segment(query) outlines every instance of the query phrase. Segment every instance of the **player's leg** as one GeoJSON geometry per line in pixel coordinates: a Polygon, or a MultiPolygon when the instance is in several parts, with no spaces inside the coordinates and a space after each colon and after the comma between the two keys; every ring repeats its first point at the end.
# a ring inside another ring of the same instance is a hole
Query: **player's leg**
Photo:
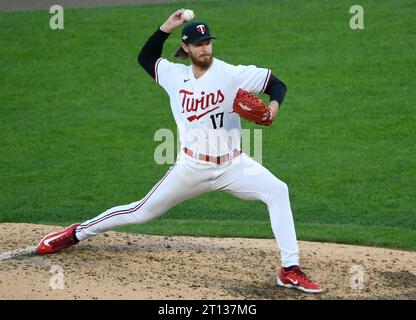
{"type": "Polygon", "coordinates": [[[295,265],[299,264],[299,251],[296,236],[295,228],[290,204],[288,188],[286,184],[273,175],[270,171],[249,157],[243,152],[240,157],[234,159],[232,163],[216,182],[216,187],[233,195],[239,198],[247,200],[261,200],[267,205],[269,213],[272,229],[281,252],[281,260],[284,267],[295,265]]]}
{"type": "Polygon", "coordinates": [[[76,230],[76,236],[80,241],[123,225],[134,224],[142,224],[150,221],[162,215],[176,205],[185,200],[200,194],[210,191],[209,176],[207,172],[196,172],[194,168],[184,161],[177,161],[168,171],[165,175],[148,193],[145,197],[138,201],[125,205],[117,206],[109,209],[98,216],[81,224],[76,230]]]}
{"type": "Polygon", "coordinates": [[[56,232],[46,236],[42,239],[38,246],[38,253],[53,253],[77,243],[80,241],[120,226],[145,223],[160,216],[177,204],[192,197],[212,190],[210,182],[211,172],[209,166],[199,167],[191,162],[181,160],[182,154],[176,162],[168,171],[165,175],[148,193],[145,197],[138,201],[126,205],[116,206],[105,211],[96,217],[81,224],[73,225],[62,231],[56,232]]]}
{"type": "Polygon", "coordinates": [[[231,165],[227,166],[216,181],[214,187],[232,194],[237,197],[247,200],[261,200],[267,205],[271,222],[272,229],[279,247],[281,255],[282,271],[278,277],[278,284],[286,287],[295,288],[308,292],[320,292],[321,290],[319,285],[313,281],[308,279],[304,273],[299,269],[299,251],[294,224],[287,185],[280,180],[264,167],[243,153],[240,157],[234,159],[231,165]],[[286,270],[289,266],[291,270],[286,270]]]}

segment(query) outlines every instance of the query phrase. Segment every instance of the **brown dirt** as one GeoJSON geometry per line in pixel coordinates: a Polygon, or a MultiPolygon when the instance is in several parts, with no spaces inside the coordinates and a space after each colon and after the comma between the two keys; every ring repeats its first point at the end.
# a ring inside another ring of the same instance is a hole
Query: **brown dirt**
{"type": "MultiPolygon", "coordinates": [[[[379,248],[311,242],[300,242],[303,269],[323,286],[324,292],[318,295],[306,294],[296,290],[280,288],[275,285],[275,273],[278,268],[278,252],[274,240],[265,239],[187,237],[170,237],[108,232],[57,254],[44,256],[30,256],[0,261],[0,299],[416,299],[416,252],[411,252],[379,248]],[[51,269],[55,264],[63,268],[65,283],[64,289],[50,289],[51,269]],[[352,265],[360,265],[364,271],[364,289],[350,289],[351,270],[352,265]]],[[[61,229],[59,227],[25,224],[0,224],[0,253],[36,244],[44,234],[61,229]]]]}

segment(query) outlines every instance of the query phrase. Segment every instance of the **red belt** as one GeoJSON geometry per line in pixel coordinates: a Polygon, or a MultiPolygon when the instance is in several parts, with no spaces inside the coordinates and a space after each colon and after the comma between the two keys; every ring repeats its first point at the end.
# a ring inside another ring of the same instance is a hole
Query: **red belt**
{"type": "Polygon", "coordinates": [[[210,162],[214,163],[218,165],[223,163],[227,161],[240,155],[241,151],[237,149],[234,149],[232,158],[231,158],[229,154],[225,154],[220,156],[211,156],[203,154],[199,154],[199,157],[196,157],[195,153],[191,150],[185,147],[183,149],[186,154],[193,158],[208,162],[210,162]]]}

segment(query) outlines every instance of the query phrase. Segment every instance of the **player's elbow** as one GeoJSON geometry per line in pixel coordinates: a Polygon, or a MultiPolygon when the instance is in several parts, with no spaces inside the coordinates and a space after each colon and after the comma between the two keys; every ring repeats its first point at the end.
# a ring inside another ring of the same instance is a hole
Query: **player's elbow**
{"type": "Polygon", "coordinates": [[[280,87],[280,91],[285,95],[287,92],[287,87],[285,83],[283,81],[279,80],[278,79],[278,84],[280,87]]]}
{"type": "Polygon", "coordinates": [[[285,83],[272,75],[269,85],[265,93],[269,94],[271,100],[273,100],[278,101],[279,105],[283,105],[282,104],[287,91],[287,87],[285,83]]]}
{"type": "Polygon", "coordinates": [[[143,68],[145,59],[143,52],[143,50],[141,50],[138,55],[137,58],[137,60],[138,64],[142,66],[143,68]]]}

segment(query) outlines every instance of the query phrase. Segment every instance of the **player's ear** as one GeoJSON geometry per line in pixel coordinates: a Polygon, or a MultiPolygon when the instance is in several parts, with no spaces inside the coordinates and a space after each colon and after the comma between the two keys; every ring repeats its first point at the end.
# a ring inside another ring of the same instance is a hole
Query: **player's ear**
{"type": "Polygon", "coordinates": [[[183,50],[187,53],[189,53],[189,45],[187,44],[182,44],[182,46],[183,50]]]}

